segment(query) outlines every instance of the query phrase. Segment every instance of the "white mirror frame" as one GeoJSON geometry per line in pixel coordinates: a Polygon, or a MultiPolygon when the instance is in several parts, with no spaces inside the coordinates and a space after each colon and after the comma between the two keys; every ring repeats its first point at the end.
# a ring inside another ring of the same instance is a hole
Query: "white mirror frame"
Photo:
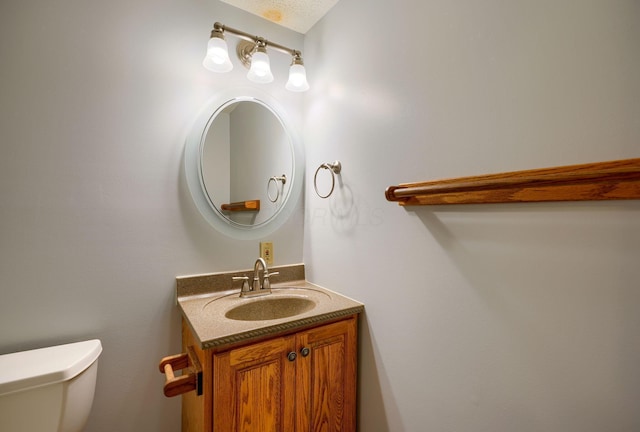
{"type": "Polygon", "coordinates": [[[299,201],[302,190],[303,174],[305,164],[303,147],[296,130],[282,107],[275,99],[268,95],[251,88],[238,88],[219,92],[201,109],[186,138],[184,160],[185,175],[189,191],[198,210],[209,224],[222,233],[230,237],[243,240],[257,239],[270,234],[282,226],[294,212],[299,201]],[[207,126],[213,116],[232,101],[236,102],[247,101],[260,103],[270,109],[275,113],[289,137],[291,143],[293,155],[293,166],[290,186],[289,193],[284,203],[272,217],[262,223],[254,225],[239,224],[224,216],[214,205],[207,194],[203,181],[201,161],[202,149],[207,131],[207,126]]]}

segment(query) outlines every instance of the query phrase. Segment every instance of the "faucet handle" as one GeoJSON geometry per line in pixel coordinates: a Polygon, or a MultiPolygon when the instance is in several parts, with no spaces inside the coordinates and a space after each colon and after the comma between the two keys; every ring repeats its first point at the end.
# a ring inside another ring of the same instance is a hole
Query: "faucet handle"
{"type": "Polygon", "coordinates": [[[232,277],[232,280],[235,281],[242,280],[243,282],[241,290],[241,294],[250,290],[249,285],[249,281],[248,283],[249,277],[247,276],[243,276],[239,277],[232,277]]]}
{"type": "Polygon", "coordinates": [[[279,272],[273,272],[271,273],[265,272],[263,280],[263,289],[270,289],[270,282],[269,277],[272,276],[279,275],[279,272]]]}

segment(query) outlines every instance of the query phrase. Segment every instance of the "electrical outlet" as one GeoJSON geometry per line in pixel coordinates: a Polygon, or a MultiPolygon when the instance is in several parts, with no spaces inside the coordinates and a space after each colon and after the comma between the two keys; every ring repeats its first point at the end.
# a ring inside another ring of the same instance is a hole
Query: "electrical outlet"
{"type": "Polygon", "coordinates": [[[265,261],[268,265],[272,265],[273,263],[273,243],[271,242],[261,242],[260,245],[260,255],[265,261]]]}

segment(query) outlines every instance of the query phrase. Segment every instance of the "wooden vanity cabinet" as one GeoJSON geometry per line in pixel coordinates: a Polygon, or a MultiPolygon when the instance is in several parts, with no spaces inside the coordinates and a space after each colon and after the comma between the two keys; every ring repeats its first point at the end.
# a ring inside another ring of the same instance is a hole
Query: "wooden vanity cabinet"
{"type": "MultiPolygon", "coordinates": [[[[220,352],[196,350],[203,366],[204,393],[201,397],[192,393],[183,397],[183,432],[355,432],[356,425],[357,315],[342,320],[220,352]]],[[[187,326],[183,324],[183,342],[186,346],[193,341],[187,326]]]]}

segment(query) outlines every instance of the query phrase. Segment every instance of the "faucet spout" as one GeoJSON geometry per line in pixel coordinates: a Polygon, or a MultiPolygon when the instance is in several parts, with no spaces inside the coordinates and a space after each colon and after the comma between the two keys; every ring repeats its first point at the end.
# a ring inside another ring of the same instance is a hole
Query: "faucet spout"
{"type": "Polygon", "coordinates": [[[263,274],[263,281],[265,275],[268,275],[267,265],[263,258],[259,257],[256,261],[254,265],[254,276],[253,280],[252,289],[255,293],[263,287],[263,282],[260,281],[259,267],[262,266],[263,274]]]}

